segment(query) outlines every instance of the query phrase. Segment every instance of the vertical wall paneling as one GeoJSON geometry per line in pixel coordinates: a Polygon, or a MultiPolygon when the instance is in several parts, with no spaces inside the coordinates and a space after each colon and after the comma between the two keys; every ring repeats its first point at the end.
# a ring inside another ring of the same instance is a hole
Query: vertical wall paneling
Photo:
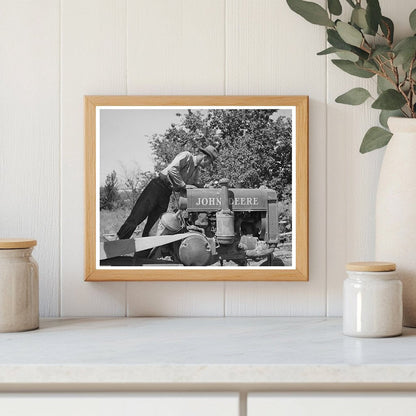
{"type": "MultiPolygon", "coordinates": [[[[164,1],[128,0],[127,90],[130,95],[224,95],[224,0],[178,0],[164,1]]],[[[224,282],[133,282],[127,284],[128,316],[149,315],[182,316],[194,315],[224,316],[224,282]]]]}
{"type": "MultiPolygon", "coordinates": [[[[328,161],[327,190],[328,194],[327,225],[327,245],[328,315],[333,316],[342,315],[342,284],[345,277],[345,263],[351,261],[374,260],[375,218],[375,202],[379,171],[385,150],[379,150],[363,155],[359,153],[360,144],[365,133],[371,126],[378,125],[378,111],[370,109],[372,99],[360,106],[348,106],[335,103],[335,97],[355,87],[366,87],[376,98],[376,78],[364,79],[350,76],[336,67],[328,60],[328,119],[328,161]]],[[[394,2],[381,0],[380,3],[383,14],[391,18],[395,25],[395,39],[411,35],[408,17],[414,6],[413,0],[401,0],[400,7],[394,2]]],[[[346,6],[346,12],[350,13],[350,7],[346,6]]]]}
{"type": "Polygon", "coordinates": [[[110,283],[84,282],[84,134],[83,95],[101,95],[126,94],[126,2],[122,0],[62,0],[61,69],[62,169],[61,193],[62,197],[62,238],[61,242],[62,262],[62,316],[105,315],[125,315],[125,283],[110,283]]]}
{"type": "Polygon", "coordinates": [[[324,31],[309,24],[290,10],[285,1],[265,0],[254,1],[246,0],[228,0],[226,10],[226,94],[268,95],[308,95],[310,99],[310,141],[309,145],[310,157],[309,182],[310,190],[309,204],[310,212],[310,281],[302,283],[263,282],[226,282],[226,315],[325,315],[326,272],[325,268],[326,258],[325,221],[326,211],[326,74],[325,61],[316,56],[317,51],[324,49],[325,45],[324,31]]]}
{"type": "Polygon", "coordinates": [[[59,312],[59,211],[60,207],[59,184],[59,28],[59,2],[54,0],[41,0],[34,2],[19,0],[3,0],[1,4],[0,33],[1,37],[0,50],[1,59],[0,80],[1,99],[0,104],[0,187],[1,193],[0,216],[0,238],[16,237],[37,239],[38,245],[33,252],[39,264],[40,274],[40,315],[45,316],[56,316],[59,312]]]}
{"type": "MultiPolygon", "coordinates": [[[[315,54],[326,47],[324,29],[308,23],[287,8],[285,0],[60,0],[3,0],[0,23],[2,64],[0,72],[0,190],[2,197],[0,212],[0,237],[30,237],[39,240],[34,254],[40,265],[40,303],[42,316],[71,315],[124,315],[127,307],[129,315],[326,315],[340,315],[342,311],[342,282],[345,278],[344,265],[347,261],[370,259],[374,256],[374,216],[376,189],[383,150],[360,156],[359,148],[364,132],[376,122],[378,113],[366,104],[355,108],[334,103],[336,96],[356,86],[364,86],[375,92],[374,82],[351,77],[315,54]],[[89,94],[243,94],[310,95],[310,281],[305,283],[259,282],[160,282],[104,283],[84,282],[84,169],[83,96],[89,94]]],[[[414,0],[380,1],[383,13],[394,20],[396,39],[411,34],[407,16],[414,7],[414,0]]]]}
{"type": "Polygon", "coordinates": [[[224,0],[155,0],[150,2],[145,0],[128,0],[128,64],[127,68],[128,80],[128,94],[169,95],[224,95],[224,0]]]}
{"type": "Polygon", "coordinates": [[[127,316],[133,316],[224,316],[224,282],[129,282],[127,285],[127,316]]]}

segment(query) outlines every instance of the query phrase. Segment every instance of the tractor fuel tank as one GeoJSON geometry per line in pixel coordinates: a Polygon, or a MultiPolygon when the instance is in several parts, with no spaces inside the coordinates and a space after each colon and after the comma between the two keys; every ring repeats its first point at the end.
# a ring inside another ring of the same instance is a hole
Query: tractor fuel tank
{"type": "Polygon", "coordinates": [[[219,181],[221,188],[221,210],[216,213],[216,223],[217,227],[216,234],[218,243],[226,245],[232,244],[234,241],[235,228],[234,223],[234,213],[230,209],[229,191],[228,186],[229,180],[224,178],[219,181]]]}

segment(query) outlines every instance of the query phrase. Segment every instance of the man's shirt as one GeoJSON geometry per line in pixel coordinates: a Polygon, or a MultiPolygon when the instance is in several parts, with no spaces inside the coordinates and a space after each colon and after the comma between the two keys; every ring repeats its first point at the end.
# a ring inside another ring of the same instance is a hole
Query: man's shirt
{"type": "Polygon", "coordinates": [[[195,158],[188,150],[183,152],[179,153],[167,167],[160,172],[167,177],[172,185],[174,190],[182,189],[187,185],[199,185],[199,168],[196,164],[195,158]]]}

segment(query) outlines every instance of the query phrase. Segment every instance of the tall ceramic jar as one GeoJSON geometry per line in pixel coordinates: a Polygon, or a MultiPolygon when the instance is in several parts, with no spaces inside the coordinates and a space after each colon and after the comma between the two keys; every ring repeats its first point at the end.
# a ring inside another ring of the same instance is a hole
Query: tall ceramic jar
{"type": "Polygon", "coordinates": [[[39,296],[38,265],[31,255],[33,248],[36,244],[36,240],[22,240],[14,239],[0,240],[0,332],[13,332],[31,330],[39,327],[39,296]]]}
{"type": "Polygon", "coordinates": [[[404,326],[416,327],[416,119],[391,117],[388,122],[389,127],[393,135],[386,149],[380,175],[377,195],[376,210],[376,244],[375,251],[377,261],[388,258],[397,264],[398,273],[403,283],[403,298],[404,326]]]}

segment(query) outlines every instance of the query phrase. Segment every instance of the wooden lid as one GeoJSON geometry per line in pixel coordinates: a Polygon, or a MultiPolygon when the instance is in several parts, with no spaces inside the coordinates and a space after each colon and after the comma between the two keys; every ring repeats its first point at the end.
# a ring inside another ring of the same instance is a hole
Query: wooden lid
{"type": "Polygon", "coordinates": [[[24,239],[0,239],[0,249],[17,249],[30,248],[36,246],[37,242],[36,240],[24,239]]]}
{"type": "Polygon", "coordinates": [[[346,271],[373,272],[381,272],[396,271],[396,264],[389,262],[354,262],[346,264],[346,271]]]}

